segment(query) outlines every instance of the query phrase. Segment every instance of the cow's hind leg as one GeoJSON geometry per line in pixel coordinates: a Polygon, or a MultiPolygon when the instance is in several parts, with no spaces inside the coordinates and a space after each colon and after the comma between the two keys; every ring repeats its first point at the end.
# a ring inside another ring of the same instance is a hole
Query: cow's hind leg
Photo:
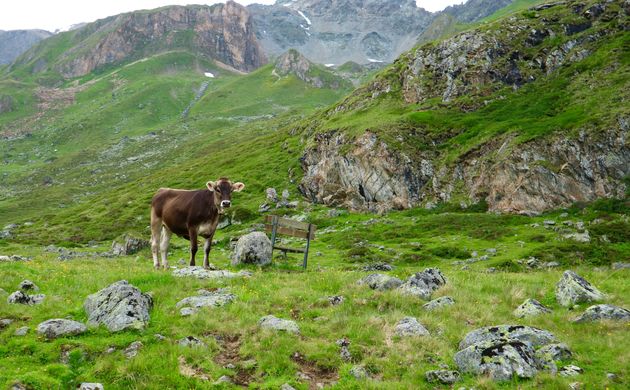
{"type": "Polygon", "coordinates": [[[159,258],[160,243],[161,239],[162,225],[162,219],[157,216],[152,208],[151,215],[151,248],[154,267],[157,269],[160,265],[159,258]]]}
{"type": "Polygon", "coordinates": [[[169,265],[167,259],[170,240],[172,233],[166,226],[162,226],[162,234],[160,244],[161,257],[162,263],[162,267],[167,270],[169,265]]]}

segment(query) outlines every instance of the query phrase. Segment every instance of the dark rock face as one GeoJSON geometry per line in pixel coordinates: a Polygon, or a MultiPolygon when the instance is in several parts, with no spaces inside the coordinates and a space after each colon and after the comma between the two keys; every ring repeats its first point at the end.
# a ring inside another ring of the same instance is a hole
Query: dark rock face
{"type": "MultiPolygon", "coordinates": [[[[180,50],[184,47],[193,50],[239,71],[252,71],[267,62],[255,36],[250,15],[246,8],[232,1],[226,3],[209,6],[174,6],[161,8],[147,12],[132,12],[111,17],[91,23],[72,32],[75,45],[63,54],[58,63],[52,66],[68,78],[79,77],[107,65],[129,60],[137,60],[161,52],[172,50],[180,50]]],[[[36,61],[37,52],[29,52],[18,61],[27,62],[36,61]]],[[[47,69],[49,65],[44,64],[39,71],[47,69]]]]}
{"type": "MultiPolygon", "coordinates": [[[[0,31],[0,65],[4,64],[8,64],[12,62],[20,55],[36,44],[40,41],[54,35],[50,32],[41,30],[12,30],[8,31],[0,31]]],[[[1,107],[2,105],[0,100],[0,113],[3,112],[1,107]]]]}

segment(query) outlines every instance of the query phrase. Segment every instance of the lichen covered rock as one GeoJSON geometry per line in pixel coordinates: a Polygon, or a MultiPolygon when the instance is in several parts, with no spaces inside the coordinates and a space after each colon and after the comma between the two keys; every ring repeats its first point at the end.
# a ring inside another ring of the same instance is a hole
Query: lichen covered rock
{"type": "Polygon", "coordinates": [[[566,307],[569,307],[575,304],[587,302],[599,301],[605,298],[604,294],[588,282],[573,271],[567,270],[564,273],[561,279],[556,286],[556,298],[559,304],[566,307]]]}
{"type": "Polygon", "coordinates": [[[88,317],[88,323],[92,325],[104,325],[109,331],[114,332],[121,331],[127,329],[142,329],[146,327],[150,318],[149,312],[153,305],[153,300],[151,296],[142,292],[137,288],[130,284],[125,280],[121,280],[94,294],[87,297],[84,303],[84,308],[88,317]]]}

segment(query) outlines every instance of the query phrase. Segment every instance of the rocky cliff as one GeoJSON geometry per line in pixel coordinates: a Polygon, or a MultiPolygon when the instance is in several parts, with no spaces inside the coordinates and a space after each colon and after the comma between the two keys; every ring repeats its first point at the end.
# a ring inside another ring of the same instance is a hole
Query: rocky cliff
{"type": "Polygon", "coordinates": [[[40,41],[53,35],[52,33],[42,30],[16,30],[4,31],[0,30],[0,65],[10,63],[27,50],[40,41]]]}
{"type": "Polygon", "coordinates": [[[274,74],[280,77],[290,75],[294,75],[299,79],[317,88],[325,88],[338,89],[344,87],[351,87],[350,83],[342,77],[334,73],[332,69],[327,69],[320,65],[313,63],[296,50],[292,49],[282,55],[276,60],[276,64],[274,70],[274,74]]]}
{"type": "Polygon", "coordinates": [[[630,148],[628,138],[630,118],[627,102],[630,89],[627,48],[622,44],[629,28],[630,3],[618,0],[613,2],[563,2],[537,7],[489,26],[463,33],[439,43],[422,46],[401,56],[395,64],[369,84],[326,112],[306,132],[314,136],[302,159],[304,176],[299,189],[311,200],[325,204],[378,210],[457,201],[464,206],[484,200],[492,211],[534,213],[580,201],[590,201],[600,197],[622,197],[626,191],[626,179],[630,173],[630,148]],[[390,107],[397,101],[400,112],[409,112],[409,118],[439,112],[463,118],[453,126],[440,127],[430,121],[419,125],[411,120],[367,125],[353,133],[332,124],[359,111],[369,116],[385,103],[390,107]],[[482,135],[485,127],[498,127],[490,121],[480,131],[476,121],[490,120],[474,113],[491,104],[501,108],[503,116],[530,116],[534,119],[515,128],[500,129],[491,135],[482,135]],[[549,94],[545,88],[571,88],[564,107],[555,106],[552,100],[537,114],[537,100],[549,94]],[[591,103],[584,103],[590,96],[600,96],[591,103]],[[594,104],[600,105],[600,111],[588,110],[594,104]],[[555,121],[543,122],[556,116],[563,118],[555,121]],[[537,123],[553,123],[554,129],[537,123]],[[516,104],[524,99],[532,103],[516,104]]]}
{"type": "Polygon", "coordinates": [[[19,65],[30,64],[34,73],[55,69],[67,78],[78,77],[109,65],[142,58],[161,52],[172,50],[193,50],[221,63],[240,71],[252,71],[267,62],[255,36],[251,18],[246,8],[232,1],[226,3],[209,6],[173,6],[147,11],[139,11],[111,17],[94,22],[72,31],[59,34],[59,41],[71,42],[68,48],[58,57],[50,58],[49,47],[37,47],[27,53],[18,60],[19,65]]]}

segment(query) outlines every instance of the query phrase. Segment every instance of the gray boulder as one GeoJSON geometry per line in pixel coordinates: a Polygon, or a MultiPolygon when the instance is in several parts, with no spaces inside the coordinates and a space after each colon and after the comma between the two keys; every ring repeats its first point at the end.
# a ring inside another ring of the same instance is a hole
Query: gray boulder
{"type": "Polygon", "coordinates": [[[430,336],[429,331],[413,317],[405,317],[396,324],[395,329],[395,334],[400,337],[415,336],[430,336]]]}
{"type": "Polygon", "coordinates": [[[263,329],[269,329],[279,331],[285,331],[291,333],[299,334],[300,333],[298,325],[294,321],[282,319],[276,317],[272,315],[268,315],[261,318],[258,323],[259,327],[263,329]]]}
{"type": "Polygon", "coordinates": [[[383,274],[370,274],[359,280],[357,284],[363,285],[367,285],[372,289],[384,291],[385,290],[389,290],[397,288],[401,286],[403,282],[398,278],[383,274]]]}
{"type": "Polygon", "coordinates": [[[567,270],[564,273],[561,279],[557,284],[555,293],[558,303],[565,307],[569,307],[575,304],[586,302],[599,301],[605,298],[604,294],[588,282],[573,271],[567,270]]]}
{"type": "Polygon", "coordinates": [[[460,377],[460,373],[458,371],[444,370],[433,370],[425,373],[426,380],[430,383],[438,383],[442,384],[449,385],[453,384],[458,381],[460,377]]]}
{"type": "Polygon", "coordinates": [[[498,341],[508,339],[516,340],[534,347],[538,347],[557,342],[555,336],[551,333],[547,331],[532,327],[520,325],[500,325],[481,328],[468,333],[460,343],[459,348],[461,350],[473,345],[483,343],[489,341],[498,341]]]}
{"type": "Polygon", "coordinates": [[[100,383],[93,383],[83,382],[85,383],[81,383],[78,389],[81,390],[104,390],[104,386],[100,383]]]}
{"type": "Polygon", "coordinates": [[[183,317],[185,317],[193,315],[199,312],[199,308],[184,307],[180,309],[180,315],[183,317]]]}
{"type": "Polygon", "coordinates": [[[538,372],[534,348],[529,344],[513,339],[492,339],[475,344],[470,345],[456,353],[454,357],[455,362],[461,372],[479,375],[488,375],[492,379],[496,381],[504,381],[511,380],[515,375],[521,378],[533,378],[538,372]]]}
{"type": "Polygon", "coordinates": [[[514,316],[521,318],[540,315],[541,314],[549,313],[552,311],[543,305],[538,301],[534,299],[528,299],[513,311],[514,316]]]}
{"type": "Polygon", "coordinates": [[[76,321],[64,319],[51,319],[39,324],[37,328],[37,333],[42,336],[48,339],[54,339],[59,337],[76,335],[81,334],[87,331],[87,327],[83,324],[76,321]]]}
{"type": "Polygon", "coordinates": [[[430,299],[431,293],[447,283],[447,280],[440,270],[436,268],[428,268],[409,277],[405,283],[400,287],[399,291],[404,294],[416,296],[425,299],[430,299]]]}
{"type": "Polygon", "coordinates": [[[111,253],[116,256],[131,255],[136,253],[145,248],[149,247],[150,244],[148,240],[134,237],[128,234],[125,234],[112,242],[111,253]]]}
{"type": "Polygon", "coordinates": [[[247,264],[253,264],[263,266],[267,265],[271,263],[271,253],[272,251],[271,242],[264,232],[252,232],[239,238],[232,259],[232,265],[247,264]]]}
{"type": "Polygon", "coordinates": [[[179,308],[186,306],[195,308],[206,307],[221,307],[231,302],[236,299],[235,295],[230,293],[225,289],[219,289],[215,291],[201,290],[198,291],[198,295],[185,298],[180,301],[175,306],[179,308]]]}
{"type": "Polygon", "coordinates": [[[452,297],[448,296],[444,296],[435,299],[423,305],[423,309],[430,311],[447,306],[454,305],[455,303],[454,299],[452,297]]]}
{"type": "Polygon", "coordinates": [[[110,332],[115,332],[127,329],[144,329],[148,323],[150,318],[149,312],[153,305],[153,301],[151,296],[142,292],[138,289],[123,279],[87,297],[84,303],[84,308],[88,317],[88,323],[92,325],[105,325],[110,332]]]}
{"type": "Polygon", "coordinates": [[[590,322],[604,320],[610,320],[627,322],[630,321],[630,311],[626,309],[612,305],[606,304],[600,304],[588,307],[583,314],[576,318],[573,322],[590,322]]]}
{"type": "Polygon", "coordinates": [[[33,305],[41,304],[45,298],[45,295],[43,294],[30,295],[22,291],[16,291],[7,298],[7,302],[10,304],[14,304],[33,305]]]}
{"type": "Polygon", "coordinates": [[[611,264],[611,266],[613,270],[630,269],[630,263],[624,262],[616,262],[611,264]]]}
{"type": "Polygon", "coordinates": [[[177,269],[173,271],[173,275],[177,277],[193,277],[199,279],[208,279],[212,280],[225,279],[229,279],[241,277],[247,277],[253,275],[248,271],[241,271],[236,273],[224,270],[208,270],[200,266],[192,266],[188,267],[177,269]]]}

